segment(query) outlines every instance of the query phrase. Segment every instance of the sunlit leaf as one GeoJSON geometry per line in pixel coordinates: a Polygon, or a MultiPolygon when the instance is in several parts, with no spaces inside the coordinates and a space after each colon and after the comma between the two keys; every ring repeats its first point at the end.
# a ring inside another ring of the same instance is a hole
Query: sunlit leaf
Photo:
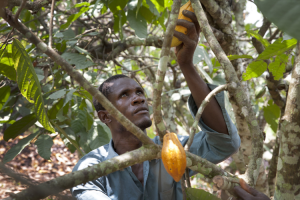
{"type": "Polygon", "coordinates": [[[254,37],[264,45],[264,47],[267,47],[271,44],[269,42],[256,32],[251,30],[247,30],[247,34],[248,33],[252,36],[254,37]]]}
{"type": "MultiPolygon", "coordinates": [[[[5,76],[10,79],[15,81],[16,79],[16,71],[14,67],[14,64],[12,56],[12,44],[8,44],[5,49],[5,44],[0,51],[0,74],[4,75],[5,76]]],[[[0,47],[2,44],[3,43],[0,43],[0,47]]]]}
{"type": "Polygon", "coordinates": [[[230,55],[228,56],[229,60],[233,60],[241,58],[253,59],[253,57],[249,55],[230,55]]]}
{"type": "Polygon", "coordinates": [[[0,110],[1,110],[3,106],[8,99],[10,95],[10,87],[8,86],[3,86],[5,87],[1,87],[0,90],[0,110]]]}
{"type": "Polygon", "coordinates": [[[55,131],[50,123],[45,109],[41,91],[41,87],[33,66],[30,58],[26,51],[22,45],[18,40],[14,39],[13,43],[12,52],[13,57],[14,61],[14,66],[17,72],[17,80],[19,88],[22,94],[30,103],[34,103],[35,112],[38,120],[43,126],[43,127],[51,132],[55,132],[55,131]]]}
{"type": "Polygon", "coordinates": [[[265,60],[270,58],[271,57],[279,55],[285,52],[290,49],[294,48],[296,46],[297,42],[297,40],[296,39],[284,40],[284,42],[282,38],[278,38],[274,43],[269,45],[257,58],[257,60],[265,60]]]}
{"type": "Polygon", "coordinates": [[[261,76],[264,71],[266,71],[267,67],[267,63],[266,63],[263,61],[254,61],[256,62],[251,62],[248,66],[245,73],[243,75],[243,80],[249,80],[249,79],[261,76]]]}

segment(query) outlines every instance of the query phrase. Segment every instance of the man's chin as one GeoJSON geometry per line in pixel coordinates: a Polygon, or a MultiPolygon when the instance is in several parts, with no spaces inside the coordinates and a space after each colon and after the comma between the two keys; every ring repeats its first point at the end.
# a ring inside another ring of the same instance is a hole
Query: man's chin
{"type": "Polygon", "coordinates": [[[152,125],[152,121],[149,119],[150,120],[145,120],[142,122],[138,124],[136,124],[141,130],[145,130],[145,129],[150,127],[152,125]]]}

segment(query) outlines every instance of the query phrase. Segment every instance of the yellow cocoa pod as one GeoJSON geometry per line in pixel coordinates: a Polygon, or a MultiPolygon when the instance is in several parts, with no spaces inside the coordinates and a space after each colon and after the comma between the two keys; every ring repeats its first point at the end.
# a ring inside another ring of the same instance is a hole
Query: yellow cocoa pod
{"type": "MultiPolygon", "coordinates": [[[[181,7],[179,12],[178,19],[184,19],[191,22],[193,21],[189,18],[184,16],[182,13],[183,10],[188,10],[192,12],[194,12],[193,7],[192,9],[191,2],[189,1],[181,7]]],[[[182,42],[183,41],[179,41],[178,38],[177,38],[173,36],[172,40],[171,47],[175,47],[181,44],[182,42]]],[[[175,28],[176,31],[186,34],[187,32],[187,28],[186,28],[182,26],[178,26],[178,24],[175,28]]]]}
{"type": "Polygon", "coordinates": [[[168,133],[164,136],[163,141],[163,145],[161,155],[164,166],[167,171],[173,178],[176,182],[180,181],[181,178],[185,171],[186,167],[186,155],[183,147],[179,141],[176,134],[174,133],[168,133]]]}

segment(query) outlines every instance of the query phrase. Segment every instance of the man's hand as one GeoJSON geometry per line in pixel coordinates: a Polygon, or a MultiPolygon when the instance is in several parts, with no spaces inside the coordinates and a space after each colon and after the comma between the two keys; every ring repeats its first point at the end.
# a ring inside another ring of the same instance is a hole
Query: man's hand
{"type": "Polygon", "coordinates": [[[264,194],[258,191],[246,184],[247,190],[251,193],[249,193],[241,187],[239,186],[234,187],[234,191],[239,198],[237,199],[248,200],[269,200],[271,199],[264,194]]]}
{"type": "Polygon", "coordinates": [[[197,20],[196,15],[192,12],[187,10],[183,10],[183,15],[191,19],[193,21],[192,22],[182,19],[177,20],[177,25],[183,26],[183,27],[187,28],[187,33],[186,35],[180,32],[176,31],[174,32],[174,36],[178,38],[179,40],[183,42],[182,44],[176,47],[177,63],[178,61],[179,66],[183,66],[188,64],[192,64],[194,52],[197,46],[200,31],[200,27],[197,20]]]}

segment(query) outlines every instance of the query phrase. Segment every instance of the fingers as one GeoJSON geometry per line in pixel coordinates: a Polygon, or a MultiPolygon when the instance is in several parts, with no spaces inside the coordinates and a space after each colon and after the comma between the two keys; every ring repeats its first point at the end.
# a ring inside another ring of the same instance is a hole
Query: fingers
{"type": "Polygon", "coordinates": [[[249,193],[255,196],[257,196],[257,195],[259,192],[253,188],[251,187],[250,187],[241,177],[240,182],[241,187],[249,193]]]}
{"type": "Polygon", "coordinates": [[[196,16],[195,13],[187,10],[185,10],[181,13],[183,13],[183,15],[191,19],[192,21],[195,25],[195,26],[197,33],[200,33],[200,27],[196,16]]]}
{"type": "Polygon", "coordinates": [[[243,199],[248,200],[248,199],[250,200],[253,196],[239,186],[235,186],[237,187],[234,187],[234,190],[238,197],[242,197],[243,199]]]}
{"type": "Polygon", "coordinates": [[[186,35],[180,32],[176,31],[174,31],[174,36],[176,37],[186,45],[188,46],[192,46],[195,47],[193,46],[197,44],[197,42],[193,40],[192,40],[186,35]]]}

